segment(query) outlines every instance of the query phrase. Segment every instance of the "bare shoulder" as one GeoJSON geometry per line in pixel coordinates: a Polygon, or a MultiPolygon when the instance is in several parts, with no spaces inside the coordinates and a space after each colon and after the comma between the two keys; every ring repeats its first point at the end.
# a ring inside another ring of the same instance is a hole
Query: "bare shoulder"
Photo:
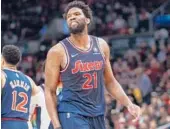
{"type": "Polygon", "coordinates": [[[106,56],[109,51],[110,51],[109,48],[108,43],[102,38],[98,38],[98,41],[100,49],[101,49],[105,56],[106,56]]]}
{"type": "Polygon", "coordinates": [[[52,67],[52,66],[56,68],[57,67],[61,66],[65,56],[65,50],[62,44],[59,42],[59,43],[51,48],[48,52],[46,60],[46,65],[45,65],[47,70],[48,67],[48,71],[50,69],[55,69],[53,68],[52,67]]]}
{"type": "Polygon", "coordinates": [[[52,56],[56,56],[61,57],[62,56],[64,52],[64,48],[62,44],[60,43],[59,43],[54,46],[48,51],[48,55],[47,56],[51,55],[52,56]]]}
{"type": "Polygon", "coordinates": [[[99,44],[104,46],[108,44],[107,43],[103,38],[99,37],[98,38],[99,44]]]}

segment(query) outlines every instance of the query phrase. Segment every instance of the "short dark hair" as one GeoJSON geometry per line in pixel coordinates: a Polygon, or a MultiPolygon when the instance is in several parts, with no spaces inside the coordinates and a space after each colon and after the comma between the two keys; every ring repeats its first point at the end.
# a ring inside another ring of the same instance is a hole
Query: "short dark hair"
{"type": "Polygon", "coordinates": [[[17,65],[21,59],[21,53],[18,47],[13,45],[5,45],[2,50],[2,55],[6,62],[12,65],[17,65]]]}
{"type": "Polygon", "coordinates": [[[64,13],[64,18],[67,19],[66,16],[67,18],[67,14],[70,9],[75,7],[78,8],[79,8],[83,11],[84,15],[92,21],[92,11],[89,6],[82,1],[78,1],[77,0],[70,2],[67,6],[64,13]]]}

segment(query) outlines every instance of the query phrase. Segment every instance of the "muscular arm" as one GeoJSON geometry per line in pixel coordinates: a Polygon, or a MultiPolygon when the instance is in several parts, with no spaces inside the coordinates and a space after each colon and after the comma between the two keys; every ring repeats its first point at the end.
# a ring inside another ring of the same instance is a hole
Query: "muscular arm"
{"type": "Polygon", "coordinates": [[[109,47],[106,42],[102,39],[99,39],[100,48],[101,48],[106,60],[104,73],[105,85],[106,88],[109,93],[118,101],[123,105],[127,107],[128,106],[131,104],[132,104],[132,103],[125,93],[121,86],[118,82],[113,75],[113,73],[111,67],[109,57],[110,59],[110,52],[109,47]]]}
{"type": "Polygon", "coordinates": [[[54,128],[59,127],[61,126],[58,118],[57,105],[57,97],[56,92],[57,86],[59,82],[59,76],[61,63],[62,57],[61,46],[62,48],[61,44],[57,44],[57,45],[51,48],[48,53],[47,56],[45,68],[45,98],[46,102],[47,110],[52,121],[54,128]]]}

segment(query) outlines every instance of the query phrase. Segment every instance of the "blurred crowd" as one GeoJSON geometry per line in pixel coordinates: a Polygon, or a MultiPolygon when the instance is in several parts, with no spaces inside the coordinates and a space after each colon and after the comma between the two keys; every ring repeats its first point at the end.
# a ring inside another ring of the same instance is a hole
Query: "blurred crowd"
{"type": "MultiPolygon", "coordinates": [[[[164,29],[160,29],[154,34],[155,42],[149,45],[148,43],[144,41],[136,45],[136,49],[130,49],[123,55],[117,55],[111,58],[111,62],[114,75],[128,95],[135,103],[141,106],[142,110],[142,115],[138,121],[134,123],[131,121],[133,117],[128,114],[127,109],[123,107],[117,102],[106,92],[105,95],[107,107],[106,110],[106,123],[107,129],[133,129],[155,129],[159,126],[170,122],[170,40],[168,40],[169,34],[168,30],[164,29]]],[[[43,68],[47,52],[51,46],[55,45],[58,41],[69,34],[68,29],[62,15],[67,4],[70,0],[15,0],[4,0],[2,3],[1,25],[2,24],[1,32],[2,40],[2,46],[5,44],[10,44],[19,45],[18,42],[28,40],[40,39],[41,44],[37,53],[24,55],[19,67],[19,69],[34,79],[38,85],[44,83],[44,73],[43,68]]],[[[142,2],[143,6],[135,0],[130,1],[122,0],[85,0],[89,4],[93,11],[93,23],[89,26],[90,34],[98,36],[102,36],[118,34],[128,34],[130,35],[135,33],[148,31],[149,27],[148,22],[149,22],[150,14],[160,3],[148,1],[142,2]]],[[[26,44],[23,51],[27,50],[27,46],[26,44]]]]}
{"type": "Polygon", "coordinates": [[[157,44],[153,44],[150,46],[143,42],[134,50],[129,50],[122,56],[116,58],[118,59],[113,60],[113,70],[115,76],[122,86],[131,99],[137,104],[141,106],[142,110],[142,115],[138,121],[134,123],[131,120],[134,118],[128,114],[127,110],[118,103],[113,100],[109,94],[106,94],[107,110],[107,125],[108,129],[112,129],[114,126],[114,129],[155,129],[160,126],[165,124],[170,123],[170,42],[166,41],[168,42],[157,44]]]}
{"type": "MultiPolygon", "coordinates": [[[[2,15],[1,19],[2,25],[1,32],[2,30],[2,43],[15,44],[20,41],[27,39],[34,39],[44,37],[46,38],[47,36],[56,40],[60,40],[63,36],[67,36],[69,33],[68,29],[62,15],[67,4],[70,0],[47,0],[49,1],[43,0],[11,0],[5,1],[2,1],[2,15]]],[[[148,22],[150,17],[150,13],[161,4],[159,3],[150,1],[143,2],[143,7],[141,5],[142,3],[135,1],[134,2],[123,0],[120,2],[116,0],[85,0],[86,3],[88,3],[93,11],[93,22],[89,28],[91,34],[94,34],[100,36],[118,34],[133,34],[137,32],[144,32],[148,31],[148,26],[149,26],[148,22]]]]}

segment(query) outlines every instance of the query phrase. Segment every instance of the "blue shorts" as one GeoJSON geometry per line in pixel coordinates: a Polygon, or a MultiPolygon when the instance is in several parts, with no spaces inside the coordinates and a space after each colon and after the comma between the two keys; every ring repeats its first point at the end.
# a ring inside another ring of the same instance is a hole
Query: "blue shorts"
{"type": "Polygon", "coordinates": [[[78,114],[70,113],[59,113],[59,117],[60,123],[62,127],[62,129],[105,129],[104,115],[97,116],[95,117],[91,117],[83,116],[78,114]]]}
{"type": "Polygon", "coordinates": [[[27,121],[11,120],[4,120],[6,121],[1,121],[1,129],[28,129],[28,126],[27,121]]]}

